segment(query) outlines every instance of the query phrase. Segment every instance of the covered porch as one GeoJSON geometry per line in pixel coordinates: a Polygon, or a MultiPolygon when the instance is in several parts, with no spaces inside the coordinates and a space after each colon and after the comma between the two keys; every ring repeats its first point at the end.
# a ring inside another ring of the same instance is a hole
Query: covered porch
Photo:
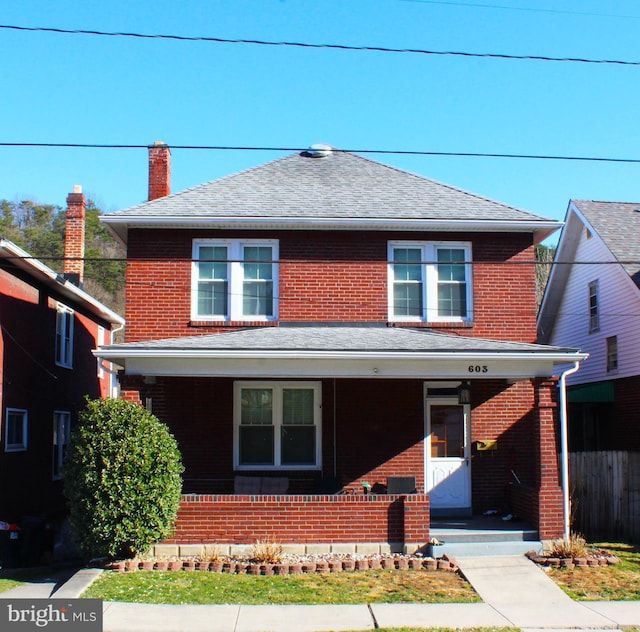
{"type": "Polygon", "coordinates": [[[116,345],[98,349],[97,355],[125,366],[121,395],[148,407],[171,428],[179,443],[186,469],[183,500],[171,546],[198,546],[204,543],[239,547],[261,540],[274,540],[288,546],[337,550],[362,548],[412,552],[429,542],[433,517],[481,514],[489,508],[509,505],[514,514],[527,521],[543,540],[562,536],[563,510],[557,438],[557,365],[575,362],[582,358],[575,350],[511,342],[485,340],[404,328],[370,327],[291,327],[279,326],[201,336],[116,345]],[[235,482],[238,476],[287,479],[286,489],[263,493],[237,493],[235,482]],[[281,413],[304,390],[300,402],[313,402],[312,413],[299,413],[301,420],[292,433],[281,413]],[[388,478],[414,477],[415,493],[385,494],[388,478]],[[281,422],[259,423],[257,430],[244,418],[245,407],[256,420],[280,411],[281,422]],[[327,493],[320,484],[328,479],[340,479],[342,493],[327,493]]]}

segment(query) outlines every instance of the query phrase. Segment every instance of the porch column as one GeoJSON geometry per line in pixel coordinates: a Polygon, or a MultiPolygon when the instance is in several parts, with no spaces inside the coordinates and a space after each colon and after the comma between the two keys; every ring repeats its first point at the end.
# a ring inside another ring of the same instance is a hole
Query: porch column
{"type": "Polygon", "coordinates": [[[562,538],[563,533],[563,503],[559,461],[560,455],[560,448],[556,431],[558,410],[556,379],[552,378],[546,379],[538,378],[533,381],[538,419],[536,424],[539,467],[537,471],[537,485],[538,491],[537,506],[539,537],[543,540],[562,538]]]}

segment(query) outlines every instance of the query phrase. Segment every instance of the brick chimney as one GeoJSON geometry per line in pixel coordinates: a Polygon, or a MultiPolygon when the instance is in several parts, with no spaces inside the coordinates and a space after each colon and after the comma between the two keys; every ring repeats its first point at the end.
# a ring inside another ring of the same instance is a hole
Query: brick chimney
{"type": "Polygon", "coordinates": [[[63,268],[64,276],[77,285],[81,285],[83,280],[84,265],[85,233],[86,200],[80,185],[75,185],[72,192],[67,197],[67,204],[65,228],[64,266],[63,268]]]}
{"type": "Polygon", "coordinates": [[[161,141],[156,141],[153,145],[149,146],[149,173],[148,196],[149,201],[166,196],[170,194],[170,160],[171,154],[170,149],[166,144],[161,141]]]}

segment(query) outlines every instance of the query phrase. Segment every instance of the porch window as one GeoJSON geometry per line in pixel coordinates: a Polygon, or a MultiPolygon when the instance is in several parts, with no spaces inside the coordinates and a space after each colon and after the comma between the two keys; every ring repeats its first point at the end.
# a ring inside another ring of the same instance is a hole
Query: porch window
{"type": "Polygon", "coordinates": [[[273,320],[277,318],[277,298],[276,294],[278,270],[276,261],[278,256],[278,242],[273,240],[263,241],[245,240],[194,240],[193,246],[192,295],[192,316],[194,320],[273,320]]]}
{"type": "Polygon", "coordinates": [[[472,320],[471,253],[471,245],[467,242],[389,242],[389,318],[395,321],[424,322],[453,321],[465,322],[472,320]]]}
{"type": "Polygon", "coordinates": [[[5,437],[5,452],[25,451],[27,447],[28,414],[26,410],[9,408],[6,412],[5,437]]]}
{"type": "Polygon", "coordinates": [[[74,311],[59,303],[57,307],[56,320],[56,333],[55,356],[55,361],[57,365],[68,368],[72,368],[73,364],[73,341],[74,319],[74,311]]]}
{"type": "Polygon", "coordinates": [[[53,442],[52,465],[53,480],[61,478],[61,469],[69,442],[70,438],[70,426],[71,416],[68,411],[55,411],[53,421],[53,442]]]}
{"type": "Polygon", "coordinates": [[[234,432],[235,466],[241,469],[317,469],[321,466],[320,449],[320,405],[321,385],[317,382],[236,382],[234,396],[234,432]]]}

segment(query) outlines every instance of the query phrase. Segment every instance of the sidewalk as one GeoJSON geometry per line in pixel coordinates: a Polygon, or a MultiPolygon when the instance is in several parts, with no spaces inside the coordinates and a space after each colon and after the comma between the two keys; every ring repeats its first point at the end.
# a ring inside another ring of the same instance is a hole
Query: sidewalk
{"type": "MultiPolygon", "coordinates": [[[[502,626],[518,627],[531,632],[538,630],[614,630],[632,626],[640,627],[640,602],[575,602],[565,595],[543,571],[523,556],[458,558],[459,567],[485,602],[469,604],[396,604],[291,606],[201,605],[157,605],[104,602],[104,632],[323,632],[360,631],[391,627],[441,627],[460,628],[502,626]]],[[[61,586],[53,581],[25,586],[0,594],[0,599],[42,597],[71,599],[80,595],[99,575],[100,571],[85,569],[77,573],[61,586]]]]}

